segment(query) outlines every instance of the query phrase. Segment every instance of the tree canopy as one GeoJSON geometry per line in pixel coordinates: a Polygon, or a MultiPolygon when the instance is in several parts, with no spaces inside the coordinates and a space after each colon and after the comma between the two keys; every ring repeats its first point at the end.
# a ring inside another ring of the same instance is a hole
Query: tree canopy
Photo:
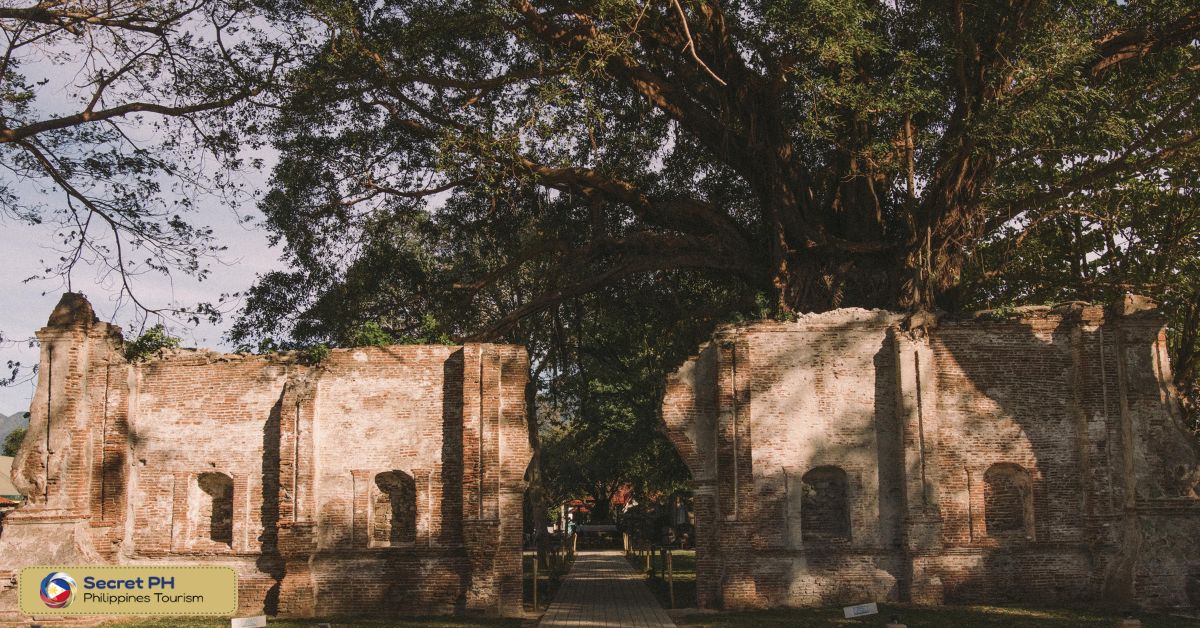
{"type": "MultiPolygon", "coordinates": [[[[353,344],[365,338],[506,340],[527,345],[534,359],[532,407],[545,409],[554,438],[611,444],[593,452],[632,470],[655,451],[624,452],[622,443],[664,443],[652,430],[660,380],[719,322],[851,306],[950,311],[1044,301],[1106,300],[1126,290],[1154,294],[1166,303],[1178,383],[1196,408],[1200,345],[1200,217],[1196,198],[1200,149],[1200,9],[1193,0],[635,0],[258,0],[147,3],[56,3],[0,7],[8,51],[0,68],[0,155],[13,178],[42,182],[63,198],[48,214],[0,180],[5,212],[33,221],[56,215],[66,244],[61,270],[86,254],[109,262],[123,280],[131,268],[122,241],[148,253],[142,269],[202,272],[209,234],[175,213],[165,179],[191,180],[181,164],[201,146],[226,166],[238,167],[240,148],[268,139],[280,156],[260,207],[290,266],[260,278],[230,336],[241,345],[353,344]],[[75,106],[64,113],[45,108],[27,51],[79,65],[75,106]],[[164,125],[150,143],[135,139],[129,123],[143,113],[164,125]],[[89,237],[95,218],[113,234],[109,245],[89,237]]],[[[603,484],[577,455],[579,483],[603,484]]]]}
{"type": "Polygon", "coordinates": [[[1124,181],[1161,175],[1166,186],[1186,185],[1195,153],[1199,9],[1187,0],[1091,1],[877,2],[860,0],[513,2],[340,2],[278,8],[318,20],[325,28],[273,129],[284,157],[266,213],[298,259],[354,245],[354,231],[399,213],[421,209],[429,196],[481,194],[502,203],[514,187],[567,195],[573,202],[558,204],[561,220],[579,220],[580,238],[570,246],[555,232],[509,234],[523,243],[517,254],[460,284],[467,294],[537,261],[549,262],[559,279],[481,329],[483,335],[503,332],[516,321],[562,300],[637,274],[676,269],[711,271],[769,292],[781,310],[810,311],[848,305],[952,309],[961,305],[963,268],[975,247],[1015,224],[1029,228],[1124,181]]]}
{"type": "Polygon", "coordinates": [[[287,337],[299,342],[345,341],[355,327],[374,322],[395,335],[514,340],[530,347],[542,400],[550,441],[569,452],[554,471],[603,493],[589,455],[637,465],[622,443],[665,441],[637,436],[654,424],[656,386],[715,324],[759,312],[771,316],[849,306],[947,310],[1078,299],[1106,300],[1126,290],[1158,295],[1168,305],[1178,382],[1195,400],[1199,319],[1196,273],[1200,250],[1196,195],[1200,124],[1200,10],[1193,1],[929,0],[708,0],[291,2],[282,0],[267,7],[279,17],[313,24],[268,130],[281,157],[261,209],[293,268],[266,275],[252,291],[233,338],[287,337]]]}

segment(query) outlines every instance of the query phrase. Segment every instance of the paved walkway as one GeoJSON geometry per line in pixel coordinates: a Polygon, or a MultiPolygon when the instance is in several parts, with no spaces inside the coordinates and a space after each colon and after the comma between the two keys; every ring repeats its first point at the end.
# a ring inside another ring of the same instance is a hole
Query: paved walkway
{"type": "Polygon", "coordinates": [[[563,582],[554,600],[538,625],[542,628],[580,628],[589,627],[668,628],[676,626],[642,580],[642,575],[636,572],[619,551],[605,552],[590,552],[580,551],[569,574],[563,582]]]}

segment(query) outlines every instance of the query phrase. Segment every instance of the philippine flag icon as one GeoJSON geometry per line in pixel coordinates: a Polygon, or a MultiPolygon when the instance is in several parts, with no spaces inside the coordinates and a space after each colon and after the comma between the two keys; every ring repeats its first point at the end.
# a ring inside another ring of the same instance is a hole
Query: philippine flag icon
{"type": "Polygon", "coordinates": [[[41,599],[47,607],[55,609],[66,608],[72,602],[77,584],[73,578],[64,572],[54,572],[47,575],[42,581],[40,587],[40,595],[41,599]]]}

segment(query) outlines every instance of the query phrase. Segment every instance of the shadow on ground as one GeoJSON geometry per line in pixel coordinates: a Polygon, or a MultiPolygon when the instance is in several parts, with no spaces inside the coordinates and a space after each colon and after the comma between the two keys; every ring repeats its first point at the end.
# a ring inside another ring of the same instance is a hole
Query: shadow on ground
{"type": "MultiPolygon", "coordinates": [[[[977,606],[961,607],[922,608],[893,605],[880,605],[880,614],[856,619],[844,619],[841,608],[803,609],[787,609],[709,614],[686,614],[672,613],[677,624],[683,626],[710,628],[729,628],[822,627],[885,626],[894,616],[909,628],[950,628],[1002,626],[1008,628],[1094,628],[1117,627],[1123,615],[1080,610],[977,606]]],[[[1175,628],[1200,627],[1200,619],[1162,614],[1136,614],[1144,628],[1175,628]]]]}

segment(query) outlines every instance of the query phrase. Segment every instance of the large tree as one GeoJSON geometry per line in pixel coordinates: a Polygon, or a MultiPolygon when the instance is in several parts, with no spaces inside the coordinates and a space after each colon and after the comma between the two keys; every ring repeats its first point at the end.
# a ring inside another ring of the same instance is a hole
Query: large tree
{"type": "MultiPolygon", "coordinates": [[[[728,313],[753,307],[753,295],[680,270],[635,277],[563,300],[511,327],[504,338],[530,348],[532,385],[528,400],[540,451],[539,511],[568,499],[593,495],[603,504],[622,484],[632,483],[640,496],[678,485],[687,475],[682,463],[657,425],[664,373],[682,361],[728,313]]],[[[384,342],[440,342],[463,336],[514,309],[558,280],[548,264],[534,264],[481,287],[466,304],[458,293],[461,279],[474,277],[520,253],[521,242],[509,233],[556,233],[568,247],[582,245],[589,216],[565,197],[552,199],[529,190],[515,190],[495,204],[490,195],[463,195],[450,199],[438,213],[398,212],[370,225],[355,243],[357,254],[338,272],[339,258],[322,254],[310,255],[294,272],[269,274],[251,291],[247,311],[233,328],[233,340],[248,346],[279,347],[325,343],[346,346],[384,342]]],[[[281,200],[273,193],[268,203],[281,200]]]]}
{"type": "Polygon", "coordinates": [[[593,452],[633,470],[665,440],[652,435],[654,394],[666,373],[717,323],[763,309],[776,316],[848,306],[949,310],[1043,299],[1108,298],[1122,283],[1168,296],[1177,333],[1176,360],[1194,349],[1200,321],[1185,316],[1186,274],[1200,247],[1194,235],[1170,240],[1149,235],[1167,207],[1192,207],[1200,123],[1200,11],[1191,0],[1057,0],[909,1],[493,0],[302,3],[280,0],[269,7],[283,20],[315,23],[310,40],[291,47],[307,61],[294,73],[270,130],[282,157],[262,209],[294,268],[266,276],[253,291],[233,337],[348,342],[361,325],[378,323],[396,336],[508,340],[530,346],[538,390],[530,405],[555,402],[555,441],[569,444],[553,472],[604,493],[616,475],[588,473],[593,452]],[[1111,204],[1111,218],[1071,230],[1078,216],[1135,187],[1143,196],[1111,204]],[[1172,246],[1156,263],[1109,264],[1172,246]],[[586,443],[614,445],[569,455],[580,434],[586,443]],[[1135,223],[1148,238],[1135,237],[1118,225],[1135,223]],[[645,445],[638,451],[621,451],[622,440],[645,445]]]}
{"type": "Polygon", "coordinates": [[[558,280],[476,331],[480,338],[502,333],[521,319],[561,301],[638,274],[677,269],[712,271],[767,292],[780,310],[811,311],[851,305],[917,309],[960,306],[963,265],[976,246],[1024,218],[1054,215],[1123,179],[1168,171],[1196,152],[1200,13],[1193,1],[1023,0],[876,2],[867,0],[733,1],[668,0],[395,2],[283,3],[278,11],[318,20],[325,31],[274,129],[288,164],[278,172],[278,197],[268,216],[299,257],[328,230],[375,225],[374,216],[417,209],[421,198],[488,189],[500,201],[506,188],[531,186],[572,197],[592,215],[581,242],[568,246],[553,233],[509,233],[523,244],[519,252],[461,285],[465,294],[532,264],[547,263],[558,280]]]}

